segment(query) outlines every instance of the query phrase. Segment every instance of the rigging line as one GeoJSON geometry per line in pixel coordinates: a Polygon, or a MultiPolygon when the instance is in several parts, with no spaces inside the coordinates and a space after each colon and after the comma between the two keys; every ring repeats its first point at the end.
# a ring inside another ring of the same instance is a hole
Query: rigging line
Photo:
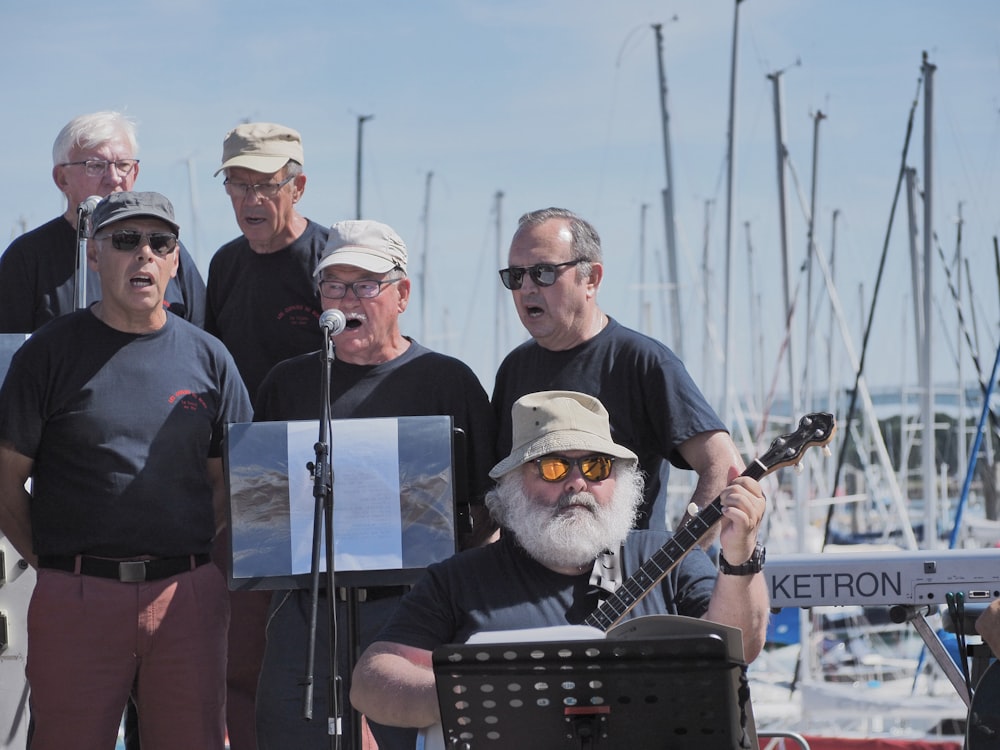
{"type": "MultiPolygon", "coordinates": [[[[476,269],[472,289],[479,288],[484,269],[488,269],[495,264],[492,260],[495,247],[486,246],[494,239],[489,235],[495,231],[496,215],[496,209],[495,204],[491,206],[486,219],[487,223],[484,229],[482,251],[485,256],[491,259],[491,263],[476,263],[476,269]]],[[[470,334],[470,329],[476,322],[475,313],[483,307],[483,301],[490,299],[491,287],[487,287],[488,291],[486,297],[478,297],[474,295],[469,301],[469,306],[460,340],[460,345],[463,349],[468,342],[470,334]]],[[[487,273],[487,279],[493,279],[498,278],[487,273]]]]}
{"type": "Polygon", "coordinates": [[[993,240],[994,249],[995,269],[998,285],[998,294],[1000,294],[1000,246],[998,246],[998,240],[996,235],[994,235],[993,240]]]}
{"type": "MultiPolygon", "coordinates": [[[[856,408],[860,380],[864,371],[865,360],[874,319],[874,313],[884,272],[893,223],[906,172],[906,164],[923,78],[922,73],[918,78],[915,95],[909,112],[894,197],[892,203],[870,307],[862,342],[860,354],[849,406],[844,422],[845,428],[849,428],[856,408]]],[[[835,494],[839,483],[840,475],[844,465],[849,440],[842,440],[834,475],[832,490],[835,494]]],[[[831,504],[828,509],[824,527],[823,548],[828,544],[835,505],[831,504]]]]}
{"type": "MultiPolygon", "coordinates": [[[[975,348],[968,328],[966,324],[963,308],[952,278],[951,270],[947,263],[936,232],[932,232],[933,241],[943,268],[952,300],[957,312],[959,326],[969,347],[971,356],[976,372],[979,385],[985,398],[987,391],[987,386],[983,378],[983,373],[978,354],[975,348]]],[[[995,433],[1000,427],[997,416],[993,409],[987,404],[992,427],[995,433]]],[[[958,383],[960,388],[964,387],[962,383],[958,383]]]]}
{"type": "Polygon", "coordinates": [[[777,385],[780,375],[781,368],[790,342],[792,330],[792,323],[797,305],[797,298],[802,285],[802,275],[800,272],[790,304],[790,308],[786,317],[784,334],[777,354],[769,390],[762,405],[760,425],[755,436],[755,443],[761,440],[766,430],[771,408],[776,396],[777,385]]]}

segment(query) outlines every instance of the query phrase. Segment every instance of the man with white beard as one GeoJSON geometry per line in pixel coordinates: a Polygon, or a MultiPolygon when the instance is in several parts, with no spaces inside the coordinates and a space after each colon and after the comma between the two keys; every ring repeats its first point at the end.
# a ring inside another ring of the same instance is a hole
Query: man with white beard
{"type": "MultiPolygon", "coordinates": [[[[643,493],[636,454],[612,441],[607,409],[593,396],[567,391],[549,391],[524,395],[512,405],[513,449],[489,474],[499,482],[485,502],[502,529],[499,542],[463,552],[429,568],[420,582],[407,594],[375,642],[363,654],[353,674],[351,700],[355,707],[373,720],[392,726],[427,727],[440,721],[431,655],[438,645],[465,642],[474,633],[583,623],[599,601],[671,539],[664,531],[630,530],[643,493]]],[[[728,485],[720,495],[724,513],[720,522],[721,574],[697,544],[627,615],[676,614],[701,618],[742,629],[745,660],[752,661],[763,647],[768,617],[768,596],[762,570],[763,552],[756,541],[765,506],[760,484],[731,468],[728,485]]]]}

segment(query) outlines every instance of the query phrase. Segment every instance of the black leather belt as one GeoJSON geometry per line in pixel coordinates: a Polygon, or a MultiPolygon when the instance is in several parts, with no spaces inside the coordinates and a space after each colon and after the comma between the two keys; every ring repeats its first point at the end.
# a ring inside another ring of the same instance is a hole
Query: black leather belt
{"type": "MultiPolygon", "coordinates": [[[[379,586],[359,587],[355,589],[359,603],[369,602],[392,597],[400,597],[409,591],[410,586],[404,585],[396,586],[379,586]]],[[[348,597],[348,588],[338,587],[338,598],[342,601],[347,601],[348,597]]]]}
{"type": "Polygon", "coordinates": [[[76,573],[79,558],[79,574],[117,580],[123,582],[138,582],[159,580],[192,570],[209,562],[211,558],[208,554],[193,555],[145,560],[133,560],[123,561],[87,556],[65,556],[43,555],[39,557],[38,567],[76,573]]]}

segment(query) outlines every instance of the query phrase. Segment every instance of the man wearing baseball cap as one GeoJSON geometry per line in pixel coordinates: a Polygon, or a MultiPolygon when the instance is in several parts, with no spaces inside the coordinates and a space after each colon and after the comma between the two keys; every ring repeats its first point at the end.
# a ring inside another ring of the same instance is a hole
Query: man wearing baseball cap
{"type": "MultiPolygon", "coordinates": [[[[550,391],[523,395],[512,407],[512,450],[489,474],[499,481],[485,502],[504,530],[498,543],[460,553],[429,568],[419,583],[407,594],[372,646],[362,655],[353,676],[352,703],[370,718],[391,726],[427,727],[440,720],[431,654],[440,645],[465,642],[473,633],[579,624],[638,567],[671,540],[664,531],[631,530],[643,493],[636,453],[612,441],[607,410],[595,397],[571,391],[550,391]]],[[[719,575],[707,554],[697,544],[626,616],[677,614],[702,618],[742,629],[744,660],[753,661],[765,643],[769,597],[760,564],[753,564],[765,500],[758,483],[731,468],[729,485],[721,494],[720,542],[724,558],[733,563],[719,575]]]]}
{"type": "MultiPolygon", "coordinates": [[[[320,309],[313,273],[327,240],[327,228],[302,216],[296,208],[306,188],[302,139],[298,131],[278,123],[242,123],[228,132],[223,142],[222,161],[215,174],[224,174],[223,186],[230,198],[241,235],[218,249],[210,264],[207,283],[206,330],[218,336],[233,355],[253,402],[262,378],[279,361],[317,349],[321,342],[320,309]]],[[[258,677],[264,646],[264,625],[270,598],[268,592],[231,592],[233,618],[230,636],[230,666],[228,707],[230,740],[233,750],[256,750],[254,708],[258,677]]]]}
{"type": "MultiPolygon", "coordinates": [[[[454,427],[463,431],[465,450],[455,454],[466,465],[455,472],[461,481],[455,488],[462,544],[474,544],[469,508],[482,508],[482,498],[491,483],[487,474],[494,460],[495,429],[487,394],[471,369],[459,360],[433,351],[401,332],[400,319],[410,299],[406,244],[390,226],[375,220],[340,221],[330,228],[328,242],[315,271],[323,308],[340,310],[346,318],[346,328],[334,337],[335,355],[330,374],[330,408],[333,419],[437,415],[451,415],[454,427]]],[[[277,591],[268,621],[266,652],[258,690],[257,719],[259,750],[283,750],[288,747],[320,749],[330,747],[325,721],[301,721],[302,672],[309,635],[309,590],[277,591]]],[[[255,421],[319,419],[323,350],[286,360],[271,370],[260,389],[255,411],[255,421]]],[[[360,648],[368,646],[404,593],[402,585],[367,588],[358,604],[360,648]]],[[[316,628],[315,684],[317,705],[327,705],[329,623],[324,606],[316,628]]],[[[346,605],[338,599],[338,671],[346,688],[349,684],[350,666],[346,605]]],[[[371,727],[379,746],[413,745],[416,732],[375,726],[371,727]]],[[[348,706],[343,726],[349,738],[356,726],[348,706]]]]}
{"type": "Polygon", "coordinates": [[[206,329],[218,336],[233,353],[253,400],[263,376],[276,362],[317,348],[320,309],[312,274],[326,244],[327,228],[300,215],[296,206],[303,196],[307,182],[303,167],[303,145],[298,131],[274,123],[246,123],[233,128],[224,138],[222,162],[215,175],[224,174],[223,186],[229,195],[241,236],[222,246],[211,260],[208,277],[206,329]]]}
{"type": "Polygon", "coordinates": [[[93,211],[88,260],[101,279],[102,298],[88,308],[60,316],[39,329],[16,353],[0,392],[0,530],[38,574],[30,606],[26,670],[34,726],[31,750],[113,746],[126,699],[131,693],[140,714],[139,732],[142,750],[225,747],[226,638],[229,615],[226,581],[218,567],[209,563],[212,546],[224,523],[226,491],[222,466],[223,426],[251,418],[249,399],[232,357],[217,339],[163,308],[164,290],[177,271],[179,227],[170,201],[156,192],[112,192],[93,211]]]}

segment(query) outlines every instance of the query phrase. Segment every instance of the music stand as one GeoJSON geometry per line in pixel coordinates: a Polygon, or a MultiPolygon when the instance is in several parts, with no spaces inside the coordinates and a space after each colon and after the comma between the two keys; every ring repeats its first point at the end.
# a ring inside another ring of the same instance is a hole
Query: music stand
{"type": "Polygon", "coordinates": [[[582,748],[601,750],[740,750],[753,747],[745,664],[729,656],[724,640],[715,633],[634,640],[613,639],[441,646],[432,653],[445,747],[469,750],[516,748],[520,750],[578,750],[582,748]]]}

